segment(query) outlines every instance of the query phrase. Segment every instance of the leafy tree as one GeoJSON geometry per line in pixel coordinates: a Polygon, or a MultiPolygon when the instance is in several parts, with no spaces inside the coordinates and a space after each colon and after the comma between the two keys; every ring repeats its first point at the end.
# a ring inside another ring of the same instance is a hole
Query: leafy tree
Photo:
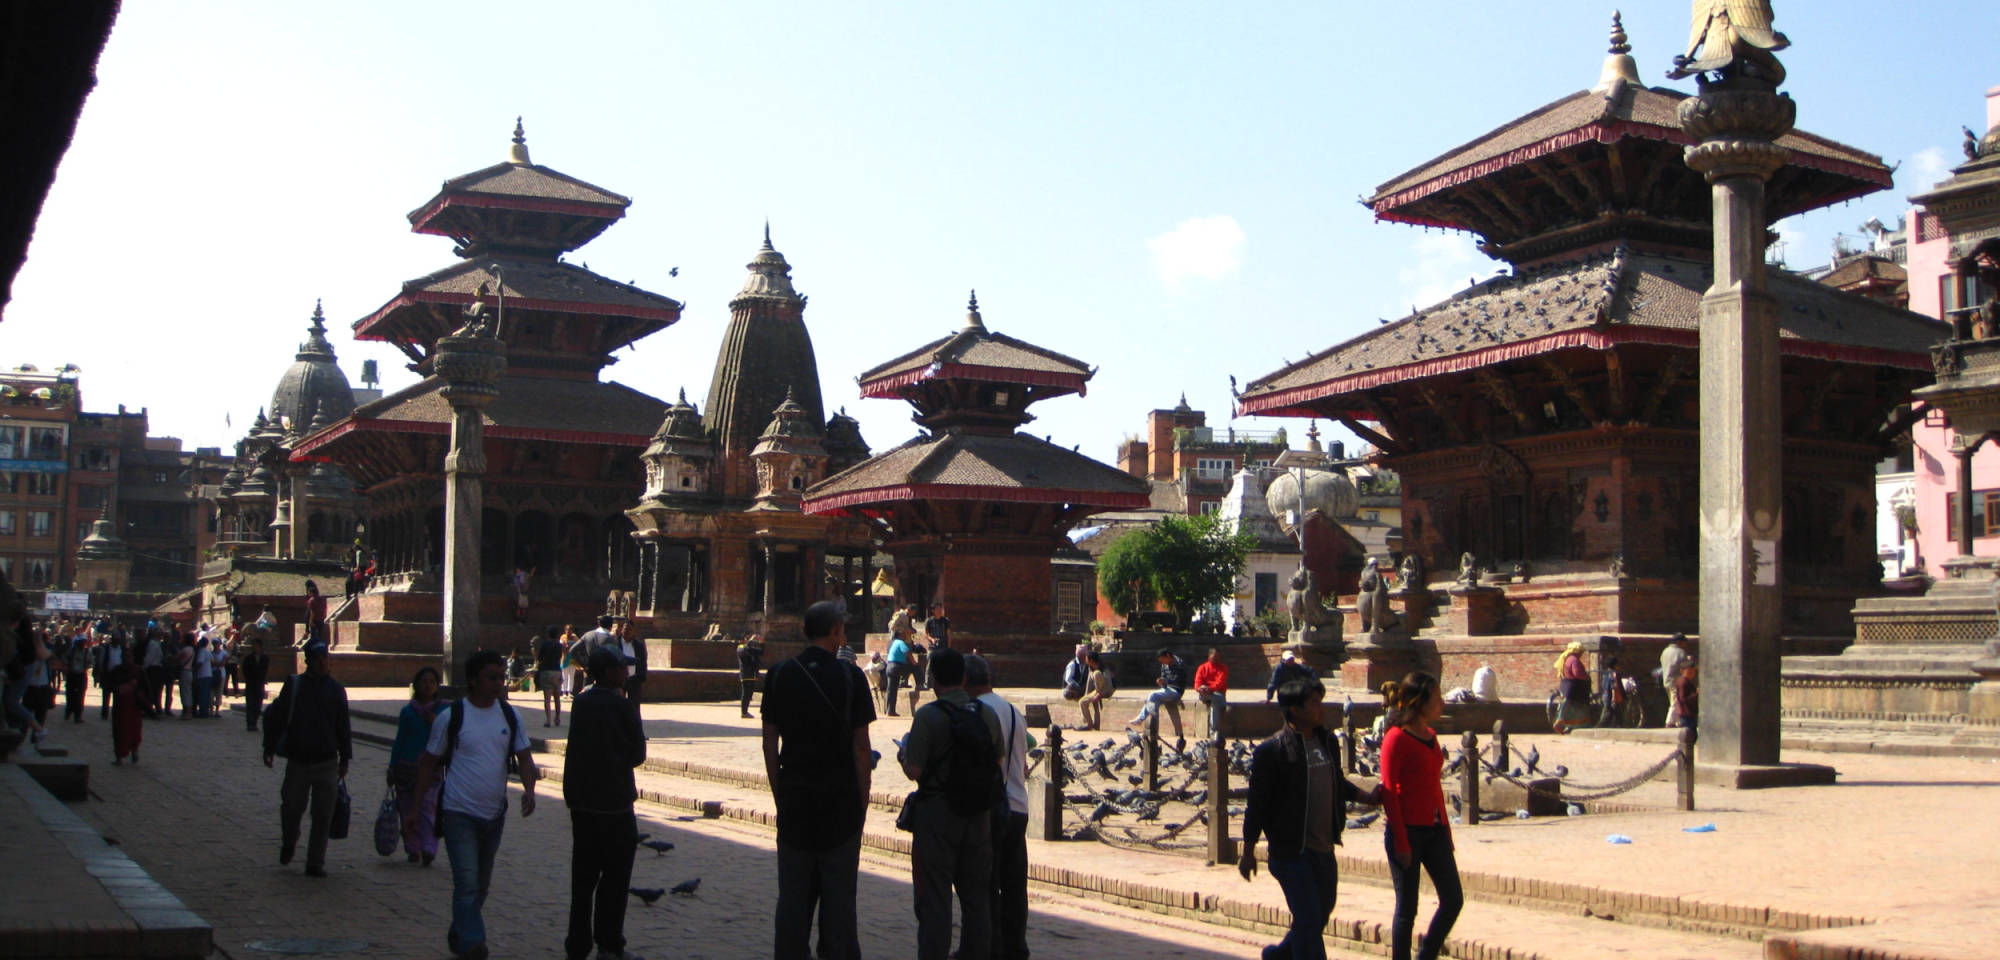
{"type": "Polygon", "coordinates": [[[1235,595],[1237,579],[1255,540],[1250,535],[1233,533],[1214,516],[1170,516],[1157,523],[1128,532],[1112,543],[1098,561],[1099,590],[1116,611],[1128,618],[1136,611],[1162,602],[1184,628],[1196,612],[1235,595]]]}

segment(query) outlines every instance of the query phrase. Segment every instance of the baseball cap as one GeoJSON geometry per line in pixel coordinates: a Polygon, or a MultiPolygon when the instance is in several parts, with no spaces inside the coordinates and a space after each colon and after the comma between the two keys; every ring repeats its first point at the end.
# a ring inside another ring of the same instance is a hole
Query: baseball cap
{"type": "Polygon", "coordinates": [[[1281,660],[1286,661],[1291,661],[1297,658],[1293,650],[1287,649],[1282,652],[1281,656],[1281,660]]]}

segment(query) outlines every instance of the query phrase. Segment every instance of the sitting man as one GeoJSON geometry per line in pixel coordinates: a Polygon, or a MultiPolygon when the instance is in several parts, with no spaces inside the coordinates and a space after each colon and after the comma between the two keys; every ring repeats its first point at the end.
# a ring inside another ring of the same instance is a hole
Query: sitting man
{"type": "Polygon", "coordinates": [[[1084,694],[1088,679],[1089,669],[1087,658],[1091,648],[1085,644],[1078,644],[1075,649],[1073,659],[1066,665],[1061,686],[1064,700],[1080,700],[1084,694]]]}
{"type": "Polygon", "coordinates": [[[1156,681],[1157,689],[1148,695],[1139,712],[1126,726],[1130,727],[1146,723],[1163,704],[1168,707],[1167,713],[1173,725],[1177,744],[1176,750],[1184,749],[1184,734],[1178,708],[1189,682],[1189,671],[1184,661],[1168,648],[1161,648],[1156,655],[1161,670],[1156,681]]]}

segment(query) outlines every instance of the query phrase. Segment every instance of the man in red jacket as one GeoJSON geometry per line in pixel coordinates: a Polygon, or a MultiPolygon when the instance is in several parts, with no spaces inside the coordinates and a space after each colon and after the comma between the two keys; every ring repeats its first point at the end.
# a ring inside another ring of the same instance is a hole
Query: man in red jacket
{"type": "Polygon", "coordinates": [[[1225,703],[1228,684],[1228,667],[1222,662],[1218,648],[1211,647],[1208,651],[1207,658],[1196,670],[1194,678],[1194,687],[1200,702],[1208,708],[1211,738],[1219,727],[1222,710],[1225,703]]]}

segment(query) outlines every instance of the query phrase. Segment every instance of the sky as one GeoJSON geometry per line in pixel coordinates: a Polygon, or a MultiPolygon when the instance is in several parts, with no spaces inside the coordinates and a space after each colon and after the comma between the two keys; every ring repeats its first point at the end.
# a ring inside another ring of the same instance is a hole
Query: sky
{"type": "MultiPolygon", "coordinates": [[[[334,346],[351,381],[374,358],[389,390],[415,381],[393,347],[352,340],[350,325],[396,295],[402,282],[454,263],[448,239],[412,235],[406,218],[448,178],[503,160],[517,114],[536,162],[633,198],[627,217],[569,259],[686,303],[681,322],[621,352],[604,376],[663,399],[704,399],[729,307],[767,222],[807,306],[828,412],[845,406],[878,451],[915,434],[902,403],[857,399],[856,373],[958,328],[975,287],[987,327],[1097,364],[1088,395],[1045,401],[1027,429],[1111,462],[1118,442],[1183,395],[1217,427],[1231,426],[1230,376],[1243,383],[1443,297],[1499,269],[1463,235],[1374,222],[1358,198],[1446,150],[1597,81],[1612,5],[1555,0],[1533,3],[1007,3],[294,3],[141,1],[124,4],[0,328],[0,364],[79,365],[86,409],[147,408],[154,433],[225,448],[240,436],[291,361],[317,298],[324,300],[334,346]]],[[[1834,238],[1874,216],[1890,223],[1959,160],[1960,125],[1983,127],[1985,90],[2000,83],[1990,58],[1939,50],[1941,37],[1997,35],[1992,6],[1959,0],[1913,3],[1777,2],[1799,127],[1875,153],[1897,169],[1895,189],[1777,224],[1791,267],[1824,264],[1834,238]]],[[[1687,34],[1688,2],[1626,0],[1623,21],[1648,84],[1693,89],[1663,76],[1687,34]]],[[[1242,419],[1237,429],[1266,430],[1298,422],[1242,419]]]]}

